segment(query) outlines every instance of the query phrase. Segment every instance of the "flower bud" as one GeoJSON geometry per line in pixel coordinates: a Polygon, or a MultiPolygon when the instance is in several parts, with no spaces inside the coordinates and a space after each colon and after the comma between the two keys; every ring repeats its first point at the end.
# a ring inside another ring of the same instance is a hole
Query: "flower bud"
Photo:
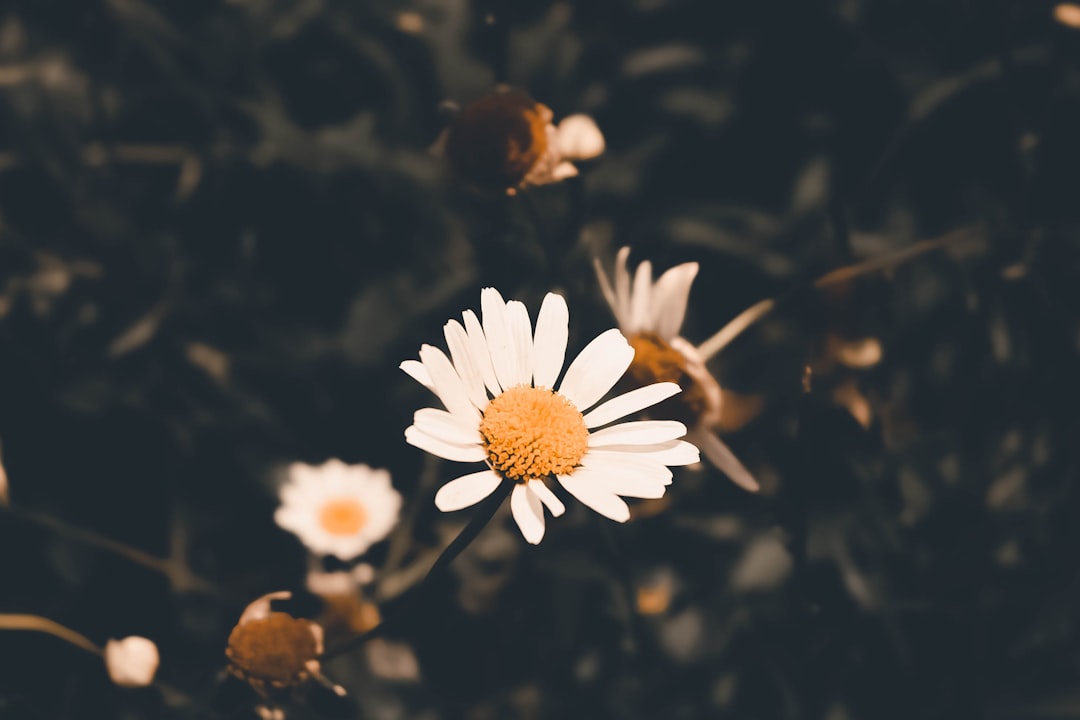
{"type": "Polygon", "coordinates": [[[160,661],[158,649],[154,642],[146,638],[138,636],[130,636],[120,640],[108,639],[104,652],[106,667],[111,680],[116,684],[123,687],[144,687],[152,683],[160,661]]]}

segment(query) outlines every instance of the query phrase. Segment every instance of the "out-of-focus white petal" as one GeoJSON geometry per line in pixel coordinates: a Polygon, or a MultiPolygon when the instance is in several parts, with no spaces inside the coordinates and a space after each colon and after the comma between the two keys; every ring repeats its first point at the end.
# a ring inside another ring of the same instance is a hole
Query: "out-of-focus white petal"
{"type": "Polygon", "coordinates": [[[631,313],[631,297],[630,290],[631,280],[627,264],[630,251],[629,246],[624,246],[617,252],[615,267],[615,290],[618,306],[616,313],[616,319],[619,327],[630,333],[631,313]]]}
{"type": "Polygon", "coordinates": [[[423,408],[414,412],[413,425],[426,434],[449,443],[459,445],[479,445],[483,441],[477,425],[464,423],[456,416],[445,411],[434,408],[423,408]]]}
{"type": "Polygon", "coordinates": [[[600,400],[615,384],[623,375],[633,360],[634,351],[625,338],[617,329],[611,329],[601,334],[586,346],[569,367],[562,381],[559,392],[570,400],[582,413],[600,400]]]}
{"type": "Polygon", "coordinates": [[[631,299],[630,320],[629,325],[633,333],[654,330],[650,325],[651,320],[652,294],[652,269],[651,262],[647,260],[639,264],[635,273],[631,299]]]}
{"type": "Polygon", "coordinates": [[[585,114],[575,114],[566,117],[558,125],[558,149],[563,157],[572,160],[586,160],[594,158],[603,153],[605,148],[605,141],[602,133],[593,119],[585,114]]]}
{"type": "Polygon", "coordinates": [[[558,294],[548,293],[545,297],[538,315],[533,344],[533,384],[538,387],[554,388],[565,359],[565,354],[568,338],[569,315],[565,299],[558,294]]]}
{"type": "Polygon", "coordinates": [[[565,506],[553,492],[547,486],[543,480],[537,479],[533,479],[528,482],[528,486],[531,492],[535,494],[548,509],[554,517],[560,517],[565,511],[565,506]]]}
{"type": "Polygon", "coordinates": [[[537,544],[542,540],[545,528],[542,502],[523,484],[516,484],[511,495],[511,510],[513,517],[526,540],[531,544],[537,544]]]}
{"type": "Polygon", "coordinates": [[[579,469],[572,475],[559,475],[558,480],[566,490],[580,501],[601,515],[618,522],[626,522],[630,516],[629,508],[625,502],[608,489],[602,475],[579,469]]]}
{"type": "Polygon", "coordinates": [[[663,382],[650,385],[625,393],[610,400],[595,408],[584,416],[585,425],[590,429],[604,425],[656,404],[680,392],[681,388],[677,383],[663,382]]]}
{"type": "Polygon", "coordinates": [[[503,479],[492,470],[488,469],[460,477],[447,483],[439,489],[434,500],[437,507],[444,512],[450,512],[474,505],[487,497],[496,490],[503,479]]]}
{"type": "Polygon", "coordinates": [[[579,171],[572,163],[564,161],[555,166],[551,172],[551,181],[561,181],[578,175],[579,171]]]}
{"type": "Polygon", "coordinates": [[[650,324],[653,330],[661,339],[668,341],[677,336],[685,317],[690,290],[699,269],[697,262],[679,264],[663,273],[652,288],[652,318],[650,324]]]}
{"type": "Polygon", "coordinates": [[[475,405],[470,401],[465,387],[450,361],[440,349],[430,345],[423,345],[420,350],[420,357],[434,384],[435,392],[448,410],[464,422],[480,423],[480,414],[475,405]]]}
{"type": "Polygon", "coordinates": [[[473,356],[475,364],[481,371],[485,385],[493,395],[498,395],[502,390],[498,382],[492,363],[487,341],[480,323],[473,311],[467,309],[463,314],[464,325],[468,336],[470,351],[473,356]]]}
{"type": "Polygon", "coordinates": [[[487,455],[485,450],[479,445],[461,445],[450,443],[425,433],[414,425],[406,429],[405,434],[406,442],[420,449],[442,458],[458,462],[480,462],[486,459],[487,455]]]}
{"type": "Polygon", "coordinates": [[[405,360],[398,367],[405,372],[411,377],[430,390],[434,393],[434,385],[427,371],[424,367],[422,363],[416,360],[405,360]]]}
{"type": "Polygon", "coordinates": [[[727,475],[731,480],[744,489],[750,492],[756,492],[761,488],[753,476],[738,459],[726,444],[712,432],[703,428],[697,428],[691,438],[715,467],[727,475]]]}
{"type": "Polygon", "coordinates": [[[475,361],[471,348],[467,332],[461,324],[454,320],[449,320],[444,327],[444,333],[453,363],[454,368],[460,377],[470,400],[481,412],[486,408],[488,401],[483,376],[475,361]]]}
{"type": "Polygon", "coordinates": [[[595,272],[603,295],[618,323],[619,323],[619,307],[615,291],[598,257],[593,259],[593,263],[595,272]]]}
{"type": "Polygon", "coordinates": [[[661,443],[684,436],[688,429],[679,421],[658,421],[654,420],[628,422],[605,428],[590,434],[589,439],[589,448],[625,444],[641,444],[645,445],[661,443]]]}

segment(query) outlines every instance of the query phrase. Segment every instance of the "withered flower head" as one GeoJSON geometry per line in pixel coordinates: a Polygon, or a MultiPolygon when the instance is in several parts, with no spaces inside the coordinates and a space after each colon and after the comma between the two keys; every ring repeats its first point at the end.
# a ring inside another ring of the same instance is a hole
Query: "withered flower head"
{"type": "Polygon", "coordinates": [[[537,102],[521,91],[501,86],[494,91],[467,105],[452,121],[435,146],[436,151],[445,155],[455,173],[465,181],[481,189],[502,191],[513,194],[520,188],[554,182],[576,175],[578,170],[567,160],[582,160],[597,156],[603,151],[603,138],[592,119],[582,115],[571,116],[557,127],[552,124],[553,113],[546,105],[537,102]]]}
{"type": "Polygon", "coordinates": [[[229,662],[229,672],[245,681],[263,695],[270,688],[298,687],[313,677],[320,678],[320,666],[317,658],[323,652],[323,633],[321,627],[309,620],[270,610],[270,600],[285,599],[291,596],[287,591],[265,595],[248,606],[237,625],[230,634],[226,651],[229,662]]]}
{"type": "Polygon", "coordinates": [[[719,384],[706,367],[707,356],[679,334],[687,311],[690,289],[699,269],[697,263],[684,263],[667,270],[654,282],[650,261],[643,261],[632,274],[628,268],[629,247],[622,247],[617,254],[613,281],[597,260],[594,264],[603,294],[615,317],[620,330],[627,338],[635,353],[628,371],[629,381],[638,386],[659,382],[671,382],[679,385],[682,392],[649,411],[653,416],[681,420],[691,428],[687,436],[715,466],[746,490],[757,491],[759,484],[715,432],[721,418],[722,396],[719,384]]]}

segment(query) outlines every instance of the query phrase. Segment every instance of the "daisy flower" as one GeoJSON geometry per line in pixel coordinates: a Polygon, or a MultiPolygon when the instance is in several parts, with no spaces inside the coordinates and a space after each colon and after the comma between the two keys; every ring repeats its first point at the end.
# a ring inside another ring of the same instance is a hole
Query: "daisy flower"
{"type": "Polygon", "coordinates": [[[484,289],[481,294],[482,323],[470,309],[463,312],[463,324],[451,319],[443,328],[451,357],[432,345],[421,346],[419,360],[405,361],[400,368],[438,395],[446,409],[426,408],[416,411],[412,425],[404,433],[408,443],[447,460],[487,464],[487,468],[450,481],[439,490],[434,501],[441,511],[452,511],[470,506],[491,495],[502,482],[514,483],[510,502],[512,514],[526,541],[539,544],[545,532],[544,506],[557,518],[566,508],[545,481],[553,475],[567,492],[598,513],[621,523],[631,516],[623,497],[660,498],[672,480],[671,466],[692,464],[699,459],[696,447],[680,440],[687,428],[677,421],[613,422],[679,393],[676,383],[654,383],[596,405],[624,374],[635,353],[618,329],[607,330],[588,344],[568,367],[559,384],[568,340],[568,308],[562,296],[550,292],[542,303],[534,330],[524,303],[506,300],[493,288],[484,289]]]}
{"type": "Polygon", "coordinates": [[[453,170],[462,178],[480,188],[500,190],[512,195],[522,188],[556,182],[579,174],[571,160],[587,160],[600,155],[604,149],[604,138],[592,119],[581,114],[569,116],[555,126],[551,109],[522,92],[501,85],[496,91],[483,96],[465,107],[452,121],[434,145],[434,151],[446,157],[453,170]]]}
{"type": "Polygon", "coordinates": [[[288,467],[289,478],[280,491],[281,505],[275,513],[275,520],[280,527],[293,533],[315,554],[333,555],[346,562],[362,554],[373,544],[385,538],[397,522],[401,504],[401,496],[391,485],[389,472],[364,465],[347,465],[336,458],[317,467],[295,462],[288,467]]]}
{"type": "Polygon", "coordinates": [[[650,261],[641,262],[632,277],[627,265],[630,248],[622,247],[616,257],[614,284],[608,277],[598,259],[594,262],[601,289],[619,327],[628,338],[635,353],[628,372],[635,384],[646,386],[659,382],[674,382],[684,391],[662,409],[668,416],[683,419],[692,428],[686,438],[696,445],[714,465],[741,487],[752,492],[759,489],[759,484],[714,431],[721,417],[722,397],[720,386],[705,366],[710,354],[701,350],[679,335],[686,312],[690,289],[698,271],[698,263],[684,263],[666,271],[654,283],[650,261]]]}

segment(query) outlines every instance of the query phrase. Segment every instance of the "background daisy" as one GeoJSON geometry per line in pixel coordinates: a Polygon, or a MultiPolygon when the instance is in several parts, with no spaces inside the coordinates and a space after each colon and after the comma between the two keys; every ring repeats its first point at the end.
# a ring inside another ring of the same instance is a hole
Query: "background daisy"
{"type": "Polygon", "coordinates": [[[317,467],[295,462],[289,468],[289,478],[280,491],[281,505],[275,513],[275,520],[279,526],[297,535],[311,552],[322,555],[333,555],[342,560],[350,560],[364,553],[372,544],[384,539],[397,522],[401,505],[401,496],[391,485],[389,472],[362,464],[349,466],[336,458],[317,467]]]}

